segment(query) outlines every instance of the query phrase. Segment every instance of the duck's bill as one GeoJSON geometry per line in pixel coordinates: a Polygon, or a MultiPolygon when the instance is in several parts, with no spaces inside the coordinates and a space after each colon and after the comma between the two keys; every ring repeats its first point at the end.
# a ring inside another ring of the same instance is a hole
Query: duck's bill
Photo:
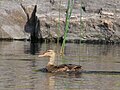
{"type": "Polygon", "coordinates": [[[44,57],[46,55],[42,54],[44,55],[40,55],[37,57],[44,57]]]}

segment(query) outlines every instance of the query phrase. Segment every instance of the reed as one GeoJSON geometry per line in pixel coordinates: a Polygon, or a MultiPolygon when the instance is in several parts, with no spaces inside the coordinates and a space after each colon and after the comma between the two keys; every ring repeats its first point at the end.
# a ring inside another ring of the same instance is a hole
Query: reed
{"type": "Polygon", "coordinates": [[[66,14],[65,27],[65,31],[64,29],[65,33],[64,31],[64,37],[62,45],[60,52],[63,57],[65,45],[67,34],[69,29],[69,25],[70,19],[72,13],[74,2],[74,0],[68,0],[67,11],[66,9],[66,14]]]}

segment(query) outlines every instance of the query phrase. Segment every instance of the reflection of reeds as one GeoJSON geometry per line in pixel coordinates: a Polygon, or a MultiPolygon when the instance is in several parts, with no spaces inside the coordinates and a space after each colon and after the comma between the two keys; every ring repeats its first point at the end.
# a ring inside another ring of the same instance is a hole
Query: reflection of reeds
{"type": "Polygon", "coordinates": [[[67,35],[69,29],[69,25],[70,19],[72,13],[74,2],[74,0],[68,0],[68,4],[66,12],[65,28],[64,37],[64,38],[61,49],[60,53],[63,55],[64,51],[65,43],[67,35]]]}

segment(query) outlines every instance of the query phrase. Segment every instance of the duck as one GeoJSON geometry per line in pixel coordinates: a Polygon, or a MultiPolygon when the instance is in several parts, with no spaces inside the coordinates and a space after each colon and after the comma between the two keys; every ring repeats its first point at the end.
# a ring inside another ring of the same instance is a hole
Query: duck
{"type": "Polygon", "coordinates": [[[45,68],[39,69],[39,70],[43,72],[54,73],[62,72],[67,73],[79,73],[77,72],[82,71],[82,66],[80,65],[71,64],[67,64],[55,65],[55,58],[56,54],[54,50],[48,50],[42,54],[41,54],[37,56],[41,58],[42,57],[49,57],[49,61],[45,68]]]}

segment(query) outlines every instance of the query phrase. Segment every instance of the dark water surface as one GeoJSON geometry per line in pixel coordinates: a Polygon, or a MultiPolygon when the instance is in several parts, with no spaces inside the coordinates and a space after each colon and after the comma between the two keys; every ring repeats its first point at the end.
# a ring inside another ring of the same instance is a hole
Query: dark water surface
{"type": "Polygon", "coordinates": [[[46,50],[50,49],[54,49],[57,53],[56,60],[56,64],[66,63],[79,64],[83,66],[84,70],[92,71],[120,71],[120,50],[119,45],[101,45],[85,44],[81,44],[67,43],[66,46],[65,51],[65,55],[62,59],[59,55],[60,47],[61,46],[54,43],[45,44],[45,43],[39,44],[41,43],[35,44],[30,44],[30,42],[17,41],[9,42],[5,42],[1,41],[0,44],[0,90],[120,90],[120,74],[104,74],[96,73],[88,74],[84,73],[78,76],[74,76],[74,75],[70,76],[61,74],[57,75],[39,72],[34,71],[36,70],[43,67],[47,64],[48,60],[48,58],[38,58],[38,53],[41,53],[46,50]]]}

